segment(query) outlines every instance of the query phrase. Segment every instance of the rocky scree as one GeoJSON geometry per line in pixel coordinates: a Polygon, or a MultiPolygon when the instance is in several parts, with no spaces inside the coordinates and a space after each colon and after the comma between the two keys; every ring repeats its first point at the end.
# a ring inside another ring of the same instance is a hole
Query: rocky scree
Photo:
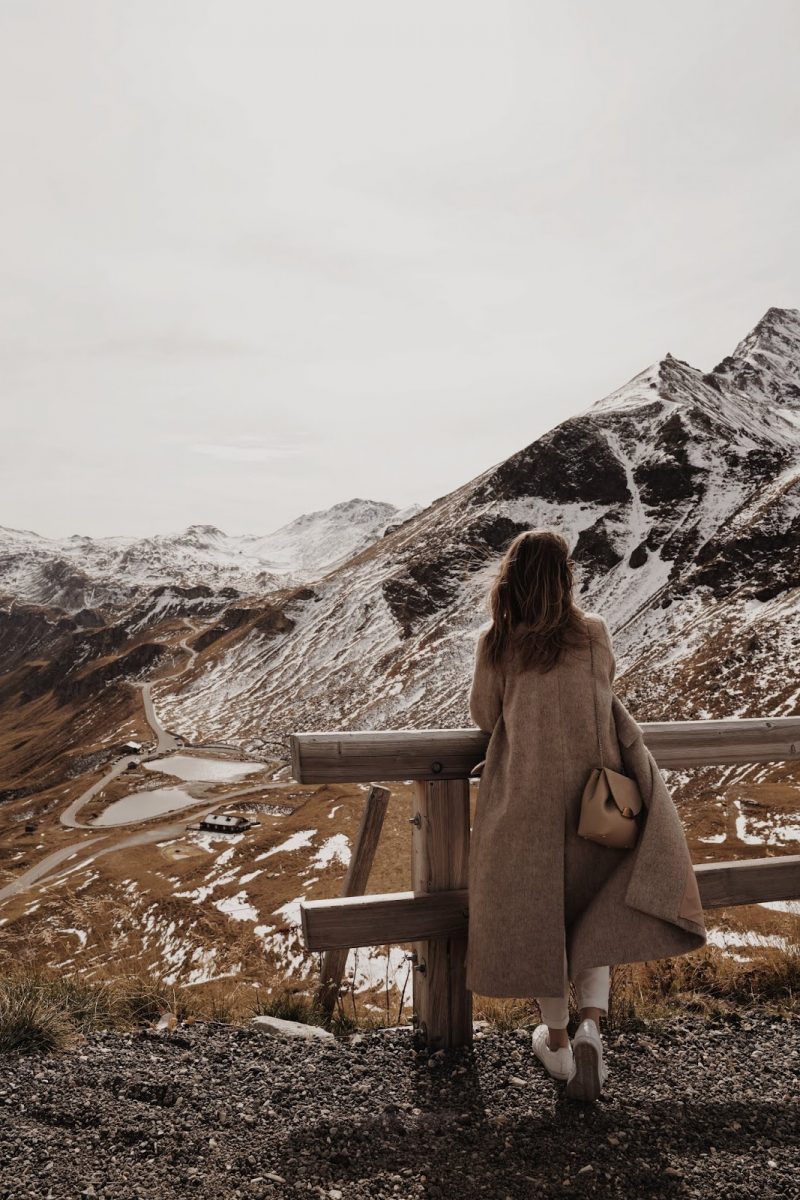
{"type": "Polygon", "coordinates": [[[409,1028],[374,1031],[331,1043],[274,1039],[252,1029],[209,1024],[181,1027],[173,1034],[96,1034],[65,1055],[0,1060],[0,1197],[4,1200],[95,1198],[99,1200],[163,1200],[167,1197],[261,1198],[309,1196],[343,1200],[416,1197],[515,1200],[554,1196],[705,1198],[724,1194],[727,1200],[790,1200],[797,1197],[799,1022],[750,1015],[721,1022],[680,1020],[634,1032],[611,1032],[605,1039],[610,1078],[604,1094],[593,1107],[566,1101],[563,1086],[549,1079],[531,1051],[530,1030],[477,1033],[473,1048],[433,1054],[415,1048],[409,1028]]]}

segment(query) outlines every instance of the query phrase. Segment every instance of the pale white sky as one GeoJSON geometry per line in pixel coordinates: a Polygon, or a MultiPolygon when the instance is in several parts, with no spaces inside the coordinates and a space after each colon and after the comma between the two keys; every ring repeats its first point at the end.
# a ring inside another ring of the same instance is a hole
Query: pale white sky
{"type": "Polygon", "coordinates": [[[441,496],[615,387],[667,351],[709,370],[772,305],[800,305],[800,6],[793,0],[602,0],[411,0],[395,5],[376,0],[0,0],[0,524],[52,534],[151,533],[209,521],[233,533],[269,531],[300,513],[358,495],[405,504],[441,496]]]}

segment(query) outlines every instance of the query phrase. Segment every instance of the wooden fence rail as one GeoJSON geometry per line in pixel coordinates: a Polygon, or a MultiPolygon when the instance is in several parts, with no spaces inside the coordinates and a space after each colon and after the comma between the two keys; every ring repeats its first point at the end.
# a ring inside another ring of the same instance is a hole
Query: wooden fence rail
{"type": "MultiPolygon", "coordinates": [[[[356,947],[402,943],[413,944],[413,1018],[429,1048],[472,1044],[472,1003],[464,980],[468,929],[469,773],[485,754],[489,736],[477,730],[408,730],[387,732],[303,733],[291,735],[293,774],[298,783],[414,781],[411,851],[412,892],[350,896],[300,903],[303,938],[308,949],[332,954],[356,947]]],[[[695,767],[705,765],[800,760],[800,717],[689,722],[642,723],[646,743],[661,767],[695,767]]],[[[779,900],[800,899],[800,855],[699,865],[695,868],[702,902],[708,909],[779,900]]],[[[358,884],[366,888],[366,876],[358,884]]]]}
{"type": "MultiPolygon", "coordinates": [[[[467,888],[421,895],[410,892],[363,895],[353,899],[325,899],[304,902],[301,906],[302,931],[307,948],[316,951],[372,945],[395,944],[467,933],[469,904],[467,888]]],[[[724,862],[696,866],[695,870],[704,909],[724,908],[779,900],[800,899],[800,855],[775,858],[724,862]]]]}
{"type": "MultiPolygon", "coordinates": [[[[465,778],[484,755],[490,736],[478,729],[462,730],[409,730],[378,732],[305,732],[290,736],[293,778],[299,783],[358,782],[465,778]]],[[[778,761],[800,760],[800,717],[649,723],[641,723],[646,744],[661,767],[670,768],[778,761]]]]}

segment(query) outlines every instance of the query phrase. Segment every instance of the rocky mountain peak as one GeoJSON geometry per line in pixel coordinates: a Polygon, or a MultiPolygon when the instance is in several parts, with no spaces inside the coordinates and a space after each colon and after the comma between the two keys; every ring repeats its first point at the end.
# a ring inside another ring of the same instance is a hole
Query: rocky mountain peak
{"type": "Polygon", "coordinates": [[[60,540],[0,527],[0,592],[36,603],[60,606],[71,611],[99,606],[119,612],[139,603],[155,587],[209,585],[223,593],[228,589],[256,594],[313,580],[382,537],[388,526],[401,514],[391,503],[354,498],[318,512],[309,513],[267,536],[229,535],[212,524],[193,524],[179,533],[157,534],[147,537],[93,538],[76,535],[60,540]]]}
{"type": "Polygon", "coordinates": [[[338,513],[347,514],[360,511],[381,512],[389,515],[398,510],[391,503],[355,497],[349,500],[339,502],[335,504],[328,510],[331,514],[338,513]]]}
{"type": "MultiPolygon", "coordinates": [[[[239,697],[226,701],[226,680],[233,669],[245,677],[260,720],[287,727],[438,726],[466,721],[464,703],[476,629],[485,618],[484,596],[498,558],[516,533],[541,525],[556,529],[567,538],[578,567],[581,606],[605,614],[616,634],[620,667],[628,667],[646,646],[662,645],[672,655],[676,630],[728,600],[746,632],[753,605],[774,604],[776,617],[798,581],[798,528],[796,474],[800,468],[800,430],[786,416],[800,350],[793,342],[796,314],[777,309],[766,316],[723,366],[707,374],[671,353],[632,378],[618,390],[557,425],[535,441],[436,502],[319,579],[313,599],[291,631],[272,642],[268,667],[246,644],[226,643],[225,653],[171,700],[170,718],[177,724],[202,709],[209,729],[249,732],[250,720],[239,697]]],[[[309,532],[309,545],[330,533],[323,525],[309,532]]]]}
{"type": "Polygon", "coordinates": [[[770,354],[784,360],[784,365],[789,366],[796,372],[800,369],[797,360],[797,354],[800,347],[800,310],[771,307],[757,323],[752,330],[739,344],[733,352],[733,356],[739,358],[755,358],[759,354],[770,354]]]}
{"type": "Polygon", "coordinates": [[[769,309],[753,329],[711,373],[723,387],[747,394],[750,403],[763,402],[768,409],[781,415],[781,409],[793,414],[800,411],[800,310],[773,308],[769,309]]]}
{"type": "Polygon", "coordinates": [[[204,537],[225,537],[224,531],[211,524],[194,524],[186,528],[182,536],[189,538],[204,537]]]}

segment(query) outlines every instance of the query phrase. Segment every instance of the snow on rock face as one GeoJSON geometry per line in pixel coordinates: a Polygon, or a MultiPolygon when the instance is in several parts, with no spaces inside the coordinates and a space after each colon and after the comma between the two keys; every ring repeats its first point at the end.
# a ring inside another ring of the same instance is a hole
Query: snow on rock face
{"type": "Polygon", "coordinates": [[[800,411],[800,360],[796,351],[800,340],[800,311],[771,308],[728,358],[715,369],[715,374],[733,383],[737,390],[779,405],[784,405],[791,411],[800,411]]]}
{"type": "Polygon", "coordinates": [[[119,610],[159,585],[163,590],[163,617],[176,598],[184,608],[190,598],[202,615],[203,603],[213,596],[213,589],[234,588],[229,600],[244,592],[263,594],[288,582],[310,582],[378,540],[391,523],[404,520],[410,513],[385,502],[355,499],[303,516],[267,536],[231,536],[211,525],[192,525],[181,533],[141,538],[90,538],[77,535],[60,540],[0,527],[0,591],[25,602],[52,605],[73,611],[95,607],[119,610]],[[197,585],[198,595],[186,597],[185,588],[197,585]]]}
{"type": "Polygon", "coordinates": [[[770,697],[786,705],[777,662],[770,669],[769,641],[790,653],[798,628],[797,604],[790,599],[800,582],[798,499],[800,428],[781,413],[797,401],[800,314],[772,309],[731,357],[707,374],[670,355],[506,460],[435,503],[315,584],[313,599],[292,608],[293,629],[273,642],[267,656],[256,638],[227,641],[225,652],[182,680],[177,693],[165,686],[158,699],[169,723],[195,737],[242,739],[259,730],[468,726],[467,697],[477,629],[487,618],[483,600],[500,555],[517,532],[537,526],[556,528],[566,536],[577,564],[580,606],[603,613],[615,634],[618,673],[642,706],[633,712],[648,720],[650,698],[667,708],[673,700],[725,716],[725,692],[715,689],[709,666],[696,686],[687,678],[677,695],[673,681],[709,639],[723,632],[733,647],[752,635],[749,603],[765,604],[759,619],[763,655],[748,650],[755,667],[748,677],[746,653],[737,667],[736,686],[750,679],[754,704],[769,711],[770,697]],[[660,670],[658,697],[640,675],[660,670]]]}
{"type": "Polygon", "coordinates": [[[266,537],[248,540],[247,551],[278,574],[285,574],[297,579],[312,580],[320,574],[332,569],[365,549],[384,533],[386,526],[404,517],[399,510],[387,503],[357,499],[334,505],[326,510],[305,514],[266,537]]]}

